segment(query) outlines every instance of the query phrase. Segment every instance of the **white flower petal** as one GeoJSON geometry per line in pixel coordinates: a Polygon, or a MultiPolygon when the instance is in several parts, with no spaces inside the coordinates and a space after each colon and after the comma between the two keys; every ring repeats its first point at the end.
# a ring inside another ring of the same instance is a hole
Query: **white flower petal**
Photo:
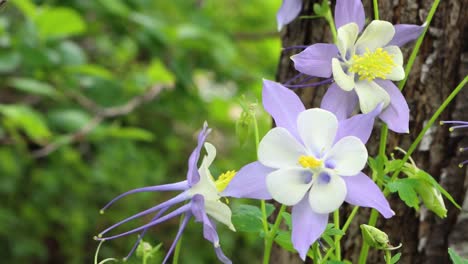
{"type": "Polygon", "coordinates": [[[206,142],[204,145],[207,153],[204,157],[201,165],[198,171],[199,171],[200,179],[189,191],[191,195],[200,194],[207,200],[218,200],[219,196],[218,191],[214,182],[214,180],[209,170],[209,166],[211,165],[213,161],[216,156],[216,148],[210,143],[206,142]]]}
{"type": "Polygon", "coordinates": [[[342,66],[339,60],[333,57],[332,62],[332,66],[333,78],[340,88],[346,91],[350,91],[354,88],[355,84],[354,79],[354,73],[349,73],[349,75],[343,71],[343,70],[342,66]]]}
{"type": "Polygon", "coordinates": [[[295,168],[289,168],[285,169],[280,169],[273,172],[268,175],[266,179],[267,188],[273,199],[285,205],[290,206],[297,204],[304,196],[309,189],[312,183],[311,179],[312,175],[310,171],[305,169],[295,168]]]}
{"type": "Polygon", "coordinates": [[[234,226],[231,221],[232,212],[228,206],[218,200],[216,201],[209,200],[205,200],[205,209],[207,214],[216,220],[224,224],[230,228],[231,230],[236,231],[234,226]]]}
{"type": "Polygon", "coordinates": [[[328,111],[318,108],[309,109],[300,113],[297,120],[298,131],[304,143],[316,158],[321,158],[323,153],[330,149],[334,141],[338,127],[338,121],[335,115],[328,111]]]}
{"type": "Polygon", "coordinates": [[[355,23],[349,23],[337,29],[337,46],[343,59],[348,60],[354,53],[354,45],[356,41],[359,31],[358,25],[355,23]]]}
{"type": "Polygon", "coordinates": [[[388,46],[384,48],[383,49],[383,50],[388,52],[389,54],[393,55],[393,61],[396,65],[401,66],[403,65],[403,55],[400,48],[397,46],[388,46]]]}
{"type": "Polygon", "coordinates": [[[378,20],[374,20],[368,25],[362,34],[357,41],[355,46],[357,54],[361,54],[365,52],[367,47],[372,53],[376,48],[383,47],[391,41],[395,33],[394,26],[390,22],[378,20]]]}
{"type": "Polygon", "coordinates": [[[390,97],[388,93],[376,83],[372,81],[363,80],[356,82],[355,90],[359,98],[360,109],[362,113],[366,114],[374,110],[377,105],[383,102],[384,103],[383,108],[384,109],[389,105],[390,101],[390,97]]]}
{"type": "Polygon", "coordinates": [[[340,207],[344,201],[347,193],[346,185],[344,181],[340,176],[333,174],[329,174],[325,173],[318,176],[318,177],[314,182],[310,191],[309,196],[309,202],[311,207],[314,212],[321,214],[330,213],[334,211],[340,207]]]}
{"type": "Polygon", "coordinates": [[[405,77],[405,72],[403,67],[401,66],[396,66],[392,68],[392,72],[390,74],[386,75],[386,79],[388,79],[394,81],[399,81],[404,79],[405,77]]]}
{"type": "Polygon", "coordinates": [[[297,140],[285,129],[280,127],[276,127],[269,131],[260,142],[258,152],[258,160],[264,165],[268,167],[274,168],[295,167],[299,166],[298,162],[298,158],[302,155],[306,155],[306,152],[303,146],[297,142],[297,140]]]}
{"type": "Polygon", "coordinates": [[[368,157],[368,153],[366,148],[359,138],[352,136],[347,136],[338,141],[327,154],[326,159],[327,164],[333,164],[334,168],[338,175],[343,176],[353,176],[358,174],[365,167],[368,157]]]}
{"type": "Polygon", "coordinates": [[[211,166],[211,165],[214,160],[216,156],[216,149],[211,143],[207,142],[205,142],[204,146],[207,153],[204,158],[202,162],[202,167],[203,165],[203,164],[207,167],[211,166]]]}

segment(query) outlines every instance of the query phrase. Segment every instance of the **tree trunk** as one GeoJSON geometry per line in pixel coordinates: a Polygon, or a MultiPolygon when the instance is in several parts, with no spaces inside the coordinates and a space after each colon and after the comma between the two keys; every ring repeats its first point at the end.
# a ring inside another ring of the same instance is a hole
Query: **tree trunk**
{"type": "MultiPolygon", "coordinates": [[[[390,132],[389,137],[388,156],[396,145],[407,149],[429,118],[467,73],[468,49],[465,40],[468,36],[466,18],[468,14],[468,0],[448,0],[441,2],[421,48],[403,93],[411,110],[410,134],[400,135],[390,132]]],[[[396,195],[390,195],[389,199],[396,214],[393,218],[379,222],[378,226],[388,233],[393,245],[403,244],[400,263],[416,264],[421,263],[450,263],[446,248],[468,243],[467,231],[459,210],[445,200],[448,211],[447,218],[441,219],[422,207],[419,212],[405,206],[396,195]]],[[[412,155],[418,166],[431,174],[454,198],[459,204],[463,203],[467,188],[465,181],[468,177],[466,168],[460,169],[457,165],[462,161],[468,159],[467,155],[456,151],[463,146],[468,147],[467,131],[456,131],[450,134],[447,126],[434,125],[416,152],[412,155]]],[[[297,19],[282,32],[283,47],[333,42],[325,19],[297,19]]],[[[421,25],[425,20],[433,1],[407,0],[395,0],[393,1],[379,1],[380,18],[396,24],[400,23],[421,25]]],[[[359,225],[367,222],[369,209],[360,209],[359,215],[342,241],[344,256],[353,262],[357,263],[361,243],[359,225]]],[[[468,120],[468,90],[460,93],[455,100],[443,114],[441,120],[468,120]]],[[[297,74],[289,57],[301,50],[288,49],[281,54],[276,80],[283,83],[289,80],[297,74]]],[[[326,86],[296,90],[307,107],[318,107],[326,86]]],[[[271,263],[294,263],[290,259],[297,259],[296,255],[280,250],[275,250],[271,263]]],[[[381,122],[378,120],[368,147],[371,155],[376,155],[381,122]]],[[[383,253],[370,249],[368,263],[383,263],[383,253]]],[[[301,15],[312,15],[312,4],[318,1],[305,0],[301,15]]],[[[371,0],[363,0],[367,17],[371,21],[372,9],[371,0]]],[[[407,58],[415,43],[409,43],[402,49],[407,58]]],[[[344,208],[341,215],[346,217],[350,208],[344,208]]]]}

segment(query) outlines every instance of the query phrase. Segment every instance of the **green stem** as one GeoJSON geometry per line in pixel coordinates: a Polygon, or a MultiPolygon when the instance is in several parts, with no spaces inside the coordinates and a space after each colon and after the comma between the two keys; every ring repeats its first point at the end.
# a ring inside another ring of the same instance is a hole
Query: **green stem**
{"type": "MultiPolygon", "coordinates": [[[[363,242],[360,253],[359,258],[359,264],[364,264],[366,263],[369,249],[369,245],[367,243],[363,242]]],[[[371,216],[370,214],[368,225],[371,226],[375,226],[378,216],[378,212],[374,209],[371,210],[371,216]]]]}
{"type": "Polygon", "coordinates": [[[373,6],[374,14],[374,18],[375,20],[379,20],[379,15],[378,2],[377,0],[373,0],[373,6]]]}
{"type": "Polygon", "coordinates": [[[326,5],[328,5],[328,11],[325,16],[324,18],[325,18],[329,25],[331,33],[332,33],[333,41],[335,44],[337,40],[337,32],[336,27],[334,21],[333,15],[332,15],[330,6],[329,5],[328,1],[325,1],[326,5]]]}
{"type": "Polygon", "coordinates": [[[271,230],[265,236],[265,248],[263,260],[263,264],[268,264],[271,253],[272,245],[282,219],[282,215],[286,208],[286,207],[287,206],[283,205],[281,206],[274,224],[271,230]]]}
{"type": "Polygon", "coordinates": [[[434,15],[440,2],[440,0],[435,0],[430,10],[426,19],[424,30],[417,40],[415,44],[414,48],[408,60],[408,62],[405,68],[405,78],[401,81],[400,82],[398,86],[401,91],[404,87],[407,81],[408,77],[416,58],[423,41],[425,37],[427,31],[434,15]]]}
{"type": "Polygon", "coordinates": [[[391,264],[391,258],[392,258],[390,250],[386,250],[385,252],[386,260],[386,264],[391,264]]]}
{"type": "MultiPolygon", "coordinates": [[[[335,235],[335,254],[338,261],[341,261],[341,251],[340,242],[341,236],[339,235],[335,235]]],[[[335,210],[333,215],[335,228],[338,230],[340,229],[339,210],[338,208],[337,210],[335,210]]]]}

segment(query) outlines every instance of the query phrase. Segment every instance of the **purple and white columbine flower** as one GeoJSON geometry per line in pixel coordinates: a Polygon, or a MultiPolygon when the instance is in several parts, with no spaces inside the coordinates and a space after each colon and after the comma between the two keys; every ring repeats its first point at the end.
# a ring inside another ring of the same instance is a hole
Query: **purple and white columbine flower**
{"type": "Polygon", "coordinates": [[[270,130],[260,142],[258,152],[258,161],[248,164],[239,171],[222,194],[238,198],[273,199],[285,205],[292,206],[292,244],[303,260],[313,242],[319,238],[326,228],[329,213],[339,208],[344,201],[354,205],[376,208],[386,219],[395,215],[381,191],[373,181],[361,171],[365,166],[368,156],[364,143],[366,143],[371,133],[375,117],[379,112],[381,106],[369,113],[356,115],[349,119],[339,121],[331,112],[317,108],[306,110],[304,106],[297,95],[278,83],[265,80],[263,88],[263,105],[274,119],[277,127],[270,130]]]}
{"type": "Polygon", "coordinates": [[[278,31],[280,31],[283,27],[291,22],[297,17],[300,12],[302,8],[302,0],[283,0],[280,8],[278,12],[277,13],[277,17],[278,31]]]}
{"type": "MultiPolygon", "coordinates": [[[[203,233],[205,238],[213,243],[218,259],[225,264],[230,264],[232,263],[224,254],[221,249],[214,219],[228,226],[231,230],[236,231],[231,221],[231,211],[229,207],[220,201],[220,193],[225,187],[220,188],[223,184],[219,184],[213,180],[209,167],[213,161],[216,155],[216,150],[214,146],[209,143],[205,143],[206,138],[210,132],[205,122],[203,129],[198,136],[198,144],[190,156],[188,164],[187,180],[175,183],[141,188],[129,191],[118,196],[106,205],[101,211],[102,212],[119,199],[133,193],[146,192],[181,191],[183,192],[171,199],[121,221],[104,230],[95,238],[98,240],[109,240],[136,233],[141,232],[140,236],[127,257],[128,258],[133,252],[148,228],[155,226],[176,216],[185,214],[174,241],[162,263],[166,263],[188,222],[193,216],[197,222],[203,223],[203,233]],[[127,222],[151,213],[156,213],[152,220],[147,224],[129,231],[116,235],[105,237],[106,233],[127,222]],[[202,146],[205,147],[207,154],[203,159],[201,166],[197,170],[197,166],[202,146]],[[185,204],[165,215],[163,214],[172,207],[188,200],[190,201],[185,204]]],[[[223,176],[224,183],[227,181],[223,176]]]]}
{"type": "Polygon", "coordinates": [[[388,125],[389,129],[399,133],[409,133],[409,109],[405,99],[400,91],[392,81],[398,81],[404,79],[405,75],[403,67],[403,56],[399,47],[418,37],[422,31],[424,27],[415,25],[400,24],[395,26],[386,21],[374,20],[363,30],[365,22],[364,8],[360,0],[337,0],[334,17],[337,30],[337,44],[327,44],[321,43],[312,45],[300,53],[291,57],[294,62],[295,68],[300,72],[311,76],[327,78],[333,76],[335,82],[330,86],[321,103],[321,108],[334,112],[339,120],[349,117],[358,103],[361,113],[368,113],[375,109],[379,104],[383,103],[383,110],[379,117],[388,125]]]}

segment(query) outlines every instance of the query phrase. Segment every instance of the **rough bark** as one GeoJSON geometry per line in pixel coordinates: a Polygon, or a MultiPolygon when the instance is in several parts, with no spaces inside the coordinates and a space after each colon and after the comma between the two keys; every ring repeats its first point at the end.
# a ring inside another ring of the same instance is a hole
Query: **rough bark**
{"type": "MultiPolygon", "coordinates": [[[[442,102],[467,73],[468,49],[465,40],[468,36],[468,26],[465,22],[468,15],[468,0],[449,0],[441,2],[423,44],[406,86],[403,92],[411,109],[410,135],[398,135],[390,132],[388,155],[396,145],[406,149],[415,138],[423,126],[442,102]]],[[[422,207],[419,212],[406,207],[396,195],[390,195],[391,206],[397,214],[391,220],[379,221],[379,226],[388,233],[393,244],[403,243],[401,263],[415,264],[422,263],[450,263],[447,252],[447,247],[468,243],[466,232],[466,217],[460,217],[460,211],[446,201],[448,217],[442,220],[422,207]]],[[[427,171],[441,183],[459,203],[463,202],[467,188],[467,170],[458,168],[458,164],[463,160],[468,159],[467,155],[456,151],[463,146],[468,146],[466,131],[448,132],[448,127],[436,125],[432,128],[419,148],[413,155],[419,167],[427,171]]],[[[328,26],[323,19],[297,19],[282,32],[283,48],[298,45],[307,45],[320,42],[332,42],[328,26]]],[[[393,1],[380,1],[379,6],[381,19],[396,23],[423,24],[433,1],[409,0],[395,0],[393,1]]],[[[343,241],[344,256],[356,264],[360,248],[360,237],[358,225],[367,222],[368,210],[361,209],[358,217],[343,241]]],[[[468,92],[465,88],[442,116],[441,120],[468,120],[468,92]]],[[[286,50],[281,55],[276,80],[283,83],[297,74],[289,57],[301,50],[286,50]]],[[[316,87],[296,91],[307,107],[318,107],[326,87],[316,87]]],[[[293,263],[290,259],[297,259],[294,255],[277,249],[270,263],[293,263]]],[[[375,154],[381,125],[377,124],[370,142],[368,146],[371,154],[375,154]]],[[[383,263],[382,253],[371,249],[367,263],[383,263]]],[[[302,15],[311,15],[314,1],[304,1],[302,15]]],[[[363,0],[366,10],[367,19],[372,19],[371,0],[363,0]]],[[[413,46],[410,42],[403,50],[407,58],[413,46]]],[[[341,214],[346,216],[346,207],[341,214]]]]}

